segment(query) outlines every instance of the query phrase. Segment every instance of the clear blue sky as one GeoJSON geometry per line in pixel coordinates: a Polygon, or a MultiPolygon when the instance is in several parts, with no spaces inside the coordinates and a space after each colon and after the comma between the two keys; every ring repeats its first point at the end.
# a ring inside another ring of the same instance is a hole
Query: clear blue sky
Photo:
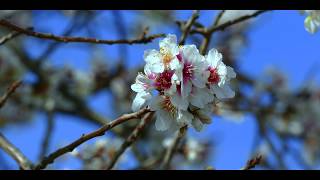
{"type": "MultiPolygon", "coordinates": [[[[259,19],[256,26],[248,33],[250,43],[250,47],[242,52],[239,58],[241,61],[240,66],[243,71],[253,76],[259,76],[267,67],[274,66],[286,74],[289,79],[289,85],[293,88],[299,87],[303,82],[306,72],[319,61],[320,56],[319,52],[320,38],[320,33],[312,35],[305,31],[303,22],[305,17],[299,14],[298,11],[275,11],[262,15],[259,19]]],[[[212,124],[201,133],[197,133],[191,130],[190,134],[201,137],[212,138],[216,143],[214,156],[210,158],[210,164],[217,169],[238,169],[243,166],[248,159],[251,146],[256,128],[255,120],[247,115],[242,123],[237,123],[219,118],[215,118],[212,124]]],[[[33,161],[36,161],[41,143],[45,127],[45,116],[42,114],[38,114],[33,122],[18,126],[12,125],[2,130],[5,135],[33,161]]],[[[58,115],[56,119],[55,129],[50,147],[50,151],[55,150],[59,145],[73,141],[82,134],[96,129],[96,126],[66,116],[58,115]]],[[[67,64],[80,69],[87,70],[90,53],[85,50],[86,45],[66,44],[50,57],[55,60],[53,63],[58,66],[67,64]]],[[[40,30],[57,34],[61,33],[68,23],[62,16],[47,14],[43,12],[35,12],[42,15],[35,18],[33,26],[40,30]]],[[[130,56],[128,60],[130,67],[141,65],[144,62],[142,58],[144,49],[157,48],[158,39],[155,42],[147,45],[134,45],[128,47],[130,56]]],[[[113,116],[112,111],[106,111],[106,103],[110,97],[107,93],[103,93],[91,99],[90,105],[98,112],[104,115],[113,116]]],[[[108,39],[117,39],[116,29],[114,28],[112,23],[100,22],[98,17],[97,21],[106,28],[102,31],[96,33],[101,37],[108,39]]],[[[45,49],[42,41],[29,40],[27,45],[30,49],[30,53],[35,56],[41,53],[40,49],[45,49]]],[[[201,11],[201,16],[200,21],[206,25],[210,24],[215,13],[214,11],[201,11]]],[[[117,57],[117,46],[102,46],[108,57],[117,57]]],[[[177,33],[177,29],[162,27],[158,27],[153,30],[151,26],[151,32],[172,33],[177,33]]],[[[77,161],[68,161],[57,168],[79,168],[77,161]]],[[[177,11],[177,18],[185,20],[190,16],[191,11],[177,11]]],[[[9,168],[16,168],[16,164],[6,155],[0,151],[2,155],[11,167],[9,168]]],[[[127,24],[135,13],[123,11],[123,13],[127,24]]],[[[100,16],[110,18],[110,13],[106,12],[100,16]]],[[[79,32],[72,35],[86,35],[85,32],[79,32]]],[[[294,164],[290,164],[292,168],[298,168],[294,164]]],[[[319,74],[317,76],[319,80],[319,74]]]]}

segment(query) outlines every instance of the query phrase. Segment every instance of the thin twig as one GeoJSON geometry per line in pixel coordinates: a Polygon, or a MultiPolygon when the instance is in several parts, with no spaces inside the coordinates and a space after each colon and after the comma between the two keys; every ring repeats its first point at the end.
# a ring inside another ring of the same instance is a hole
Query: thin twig
{"type": "Polygon", "coordinates": [[[22,33],[16,32],[12,32],[8,34],[2,37],[1,36],[0,42],[0,46],[4,44],[8,41],[16,37],[22,33]]]}
{"type": "Polygon", "coordinates": [[[246,166],[241,169],[242,170],[248,170],[252,169],[256,167],[256,165],[260,164],[260,163],[262,160],[262,156],[260,155],[257,156],[247,161],[246,166]]]}
{"type": "Polygon", "coordinates": [[[215,19],[214,24],[213,22],[213,27],[216,27],[220,21],[220,20],[225,12],[225,10],[221,10],[215,19]]]}
{"type": "Polygon", "coordinates": [[[192,15],[185,25],[183,25],[183,26],[182,30],[183,28],[182,34],[180,39],[179,44],[182,45],[184,44],[188,34],[189,34],[189,32],[192,26],[196,20],[197,18],[198,20],[199,14],[199,10],[194,10],[196,11],[193,11],[192,15]]]}
{"type": "Polygon", "coordinates": [[[181,128],[177,134],[170,147],[169,146],[165,154],[160,168],[163,169],[168,169],[169,166],[174,154],[176,151],[179,144],[181,140],[184,136],[185,135],[187,130],[187,126],[185,126],[181,128]]]}
{"type": "Polygon", "coordinates": [[[151,119],[154,113],[152,112],[145,114],[141,121],[136,127],[126,140],[124,142],[121,146],[119,150],[116,152],[111,161],[108,167],[107,168],[108,170],[112,169],[118,160],[120,156],[124,153],[126,149],[130,146],[137,140],[138,136],[139,136],[146,125],[151,119]]]}
{"type": "Polygon", "coordinates": [[[7,100],[15,91],[22,83],[21,81],[17,81],[13,83],[11,84],[13,85],[11,85],[0,99],[0,110],[3,107],[7,100]]]}
{"type": "Polygon", "coordinates": [[[204,39],[201,46],[200,51],[201,54],[204,54],[206,51],[210,42],[212,34],[217,31],[221,31],[231,26],[244,21],[255,17],[263,13],[270,11],[271,10],[259,10],[252,14],[248,15],[242,16],[233,20],[228,21],[219,25],[219,21],[221,18],[224,12],[222,10],[218,15],[213,25],[208,28],[196,28],[191,30],[190,32],[191,34],[195,33],[199,33],[203,35],[204,37],[204,39]]]}
{"type": "Polygon", "coordinates": [[[1,148],[13,158],[18,164],[20,168],[20,169],[25,170],[31,170],[32,168],[32,164],[22,153],[22,152],[6,139],[2,133],[0,133],[0,148],[1,148]]]}
{"type": "Polygon", "coordinates": [[[80,43],[84,43],[105,44],[109,45],[118,44],[144,44],[148,43],[157,38],[166,36],[163,34],[157,34],[146,37],[144,37],[136,39],[126,40],[128,39],[112,40],[104,40],[92,38],[81,37],[77,37],[59,36],[51,34],[46,33],[42,33],[26,29],[18,26],[6,20],[2,19],[1,21],[0,19],[0,25],[6,27],[10,29],[24,34],[30,36],[42,39],[46,39],[67,43],[75,42],[80,43]]]}
{"type": "Polygon", "coordinates": [[[47,125],[44,138],[42,143],[41,150],[39,156],[40,161],[46,154],[49,148],[50,142],[50,141],[52,134],[54,126],[54,119],[53,121],[54,116],[54,112],[51,111],[47,112],[47,125]]]}
{"type": "Polygon", "coordinates": [[[150,112],[150,110],[146,108],[145,108],[131,114],[127,114],[123,115],[107,124],[103,126],[97,130],[85,135],[82,135],[80,138],[68,145],[59,149],[52,153],[48,156],[44,158],[43,159],[40,163],[36,165],[34,169],[36,170],[45,169],[48,164],[53,163],[55,159],[65,154],[66,153],[71,152],[77,147],[83,143],[89,140],[99,136],[104,136],[105,132],[111,129],[116,126],[125,122],[132,119],[136,119],[141,118],[141,116],[148,112],[150,112]]]}

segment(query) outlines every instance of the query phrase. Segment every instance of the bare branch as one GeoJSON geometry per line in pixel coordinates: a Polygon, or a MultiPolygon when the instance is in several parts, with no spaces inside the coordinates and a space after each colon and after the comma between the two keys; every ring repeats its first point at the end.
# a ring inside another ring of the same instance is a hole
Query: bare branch
{"type": "Polygon", "coordinates": [[[20,169],[25,170],[31,170],[32,168],[32,164],[21,152],[18,148],[17,148],[11,143],[6,139],[2,133],[0,133],[0,148],[1,148],[13,158],[18,164],[20,168],[20,169]]]}
{"type": "Polygon", "coordinates": [[[192,15],[185,25],[183,25],[183,26],[182,30],[183,29],[181,37],[179,43],[180,45],[184,44],[188,34],[189,34],[189,32],[193,24],[199,16],[199,10],[194,10],[196,11],[193,11],[192,15]]]}
{"type": "Polygon", "coordinates": [[[50,111],[48,111],[47,114],[47,125],[44,137],[42,144],[42,146],[39,156],[40,161],[46,154],[49,148],[50,142],[49,144],[52,135],[54,124],[54,119],[53,121],[54,116],[54,112],[50,111]]]}
{"type": "Polygon", "coordinates": [[[16,37],[22,33],[16,32],[12,32],[8,34],[2,37],[1,36],[0,42],[0,46],[4,44],[8,41],[16,37]]]}
{"type": "Polygon", "coordinates": [[[102,40],[93,38],[79,37],[58,36],[56,35],[45,33],[36,32],[31,30],[20,27],[6,20],[2,19],[1,21],[0,19],[0,25],[21,33],[26,35],[42,39],[46,39],[67,43],[73,42],[84,43],[105,44],[109,45],[118,44],[144,44],[148,43],[157,38],[166,36],[163,34],[158,34],[152,35],[147,37],[143,36],[137,39],[127,40],[128,39],[112,40],[102,40]]]}
{"type": "Polygon", "coordinates": [[[0,110],[3,107],[7,100],[15,91],[22,83],[21,81],[17,81],[15,82],[9,87],[5,93],[0,99],[0,110]]]}
{"type": "Polygon", "coordinates": [[[120,156],[124,153],[126,149],[130,146],[137,140],[138,136],[139,136],[146,125],[151,119],[154,113],[152,112],[146,114],[145,115],[141,121],[136,127],[130,135],[121,146],[120,148],[113,157],[108,167],[106,168],[109,170],[113,168],[120,156]]]}
{"type": "Polygon", "coordinates": [[[185,126],[181,128],[177,134],[172,144],[167,150],[164,156],[164,158],[161,165],[161,169],[168,169],[169,166],[174,154],[176,151],[179,144],[181,140],[184,136],[185,135],[187,130],[187,126],[185,126]]]}
{"type": "Polygon", "coordinates": [[[263,156],[259,155],[253,158],[248,161],[247,162],[246,166],[241,169],[242,170],[249,170],[255,168],[256,165],[260,164],[260,163],[262,159],[262,157],[263,156]]]}
{"type": "Polygon", "coordinates": [[[57,150],[46,157],[37,165],[36,165],[34,169],[36,170],[45,169],[48,164],[53,163],[55,159],[65,154],[66,153],[71,152],[77,147],[83,143],[89,140],[99,136],[103,136],[105,133],[107,131],[118,125],[123,123],[129,120],[134,119],[141,118],[141,116],[148,112],[150,112],[150,110],[146,108],[144,108],[139,111],[129,114],[127,114],[123,115],[107,124],[103,126],[97,130],[85,135],[83,135],[78,139],[70,144],[57,150]]]}

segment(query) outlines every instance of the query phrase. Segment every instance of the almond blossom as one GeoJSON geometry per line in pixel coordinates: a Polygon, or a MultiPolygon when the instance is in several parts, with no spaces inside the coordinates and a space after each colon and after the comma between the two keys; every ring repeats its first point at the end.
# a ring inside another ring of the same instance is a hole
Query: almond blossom
{"type": "Polygon", "coordinates": [[[163,131],[171,129],[176,130],[184,126],[192,125],[197,131],[201,131],[203,125],[211,123],[211,115],[215,98],[221,99],[228,98],[232,98],[235,94],[229,86],[231,79],[237,77],[232,68],[225,65],[222,61],[222,55],[215,49],[210,50],[208,55],[204,56],[199,53],[199,51],[195,45],[188,45],[178,46],[176,42],[176,36],[171,34],[159,42],[160,51],[154,50],[147,50],[144,54],[144,59],[146,63],[144,69],[144,73],[138,73],[135,82],[130,88],[137,93],[132,104],[132,110],[135,111],[148,106],[156,115],[156,119],[155,126],[157,130],[163,131]]]}

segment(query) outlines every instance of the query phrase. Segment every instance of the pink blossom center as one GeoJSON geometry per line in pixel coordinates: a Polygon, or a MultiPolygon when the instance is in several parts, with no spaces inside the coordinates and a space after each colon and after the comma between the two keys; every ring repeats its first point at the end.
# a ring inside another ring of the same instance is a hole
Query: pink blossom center
{"type": "Polygon", "coordinates": [[[216,68],[210,67],[208,69],[210,73],[210,75],[208,79],[208,82],[211,84],[217,84],[220,80],[220,78],[216,68]]]}
{"type": "Polygon", "coordinates": [[[194,67],[191,63],[187,62],[184,63],[183,72],[183,78],[184,82],[188,82],[187,81],[192,79],[194,74],[194,67]]]}
{"type": "Polygon", "coordinates": [[[155,82],[155,86],[159,91],[166,90],[170,88],[172,84],[171,81],[172,75],[173,77],[174,72],[170,70],[165,70],[164,72],[160,73],[158,77],[156,78],[155,82]]]}

